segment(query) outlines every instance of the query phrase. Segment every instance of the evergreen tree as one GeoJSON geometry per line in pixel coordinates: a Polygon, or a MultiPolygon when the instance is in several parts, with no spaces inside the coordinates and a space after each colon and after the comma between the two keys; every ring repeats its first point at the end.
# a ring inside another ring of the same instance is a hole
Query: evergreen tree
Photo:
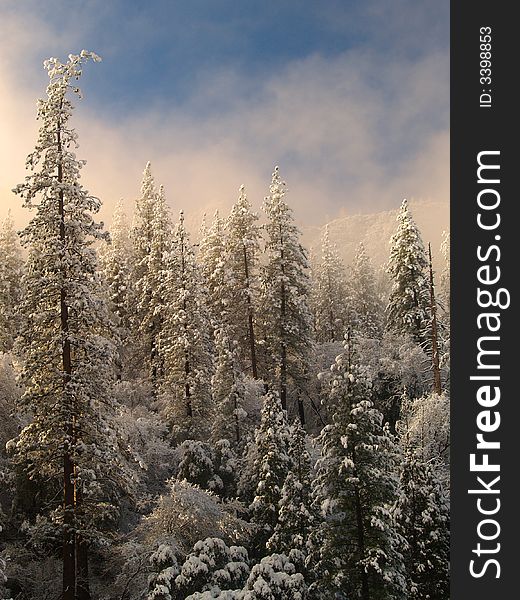
{"type": "Polygon", "coordinates": [[[408,543],[404,555],[408,581],[408,599],[413,600],[442,600],[449,597],[450,582],[449,569],[449,553],[450,549],[449,532],[449,504],[432,464],[423,460],[418,452],[408,449],[401,467],[400,484],[400,493],[396,512],[399,531],[408,543]]]}
{"type": "Polygon", "coordinates": [[[20,301],[22,292],[20,284],[23,270],[23,262],[18,237],[14,228],[14,222],[10,211],[8,211],[7,217],[3,222],[0,229],[0,352],[7,352],[11,350],[20,327],[19,318],[17,309],[20,301]]]}
{"type": "Polygon", "coordinates": [[[264,397],[260,423],[255,432],[256,457],[254,461],[252,477],[255,487],[255,496],[250,506],[251,520],[258,528],[253,545],[257,554],[265,553],[266,543],[271,536],[278,521],[279,509],[282,488],[292,464],[289,455],[289,429],[287,421],[286,412],[282,407],[278,394],[274,392],[268,392],[264,397]]]}
{"type": "Polygon", "coordinates": [[[171,600],[185,600],[191,594],[217,588],[219,590],[232,590],[242,587],[246,581],[249,574],[249,562],[246,549],[241,546],[227,546],[224,541],[218,538],[207,538],[196,543],[192,551],[186,558],[175,581],[175,588],[171,600]]]}
{"type": "Polygon", "coordinates": [[[160,351],[164,367],[163,395],[166,415],[171,425],[173,436],[178,439],[207,439],[214,413],[211,390],[212,364],[210,350],[210,325],[208,312],[205,305],[199,271],[181,211],[179,221],[174,229],[171,251],[166,255],[166,269],[161,289],[161,293],[166,309],[164,325],[161,332],[160,351]]]}
{"type": "Polygon", "coordinates": [[[355,332],[366,337],[376,338],[380,338],[382,334],[383,310],[382,302],[378,293],[376,277],[370,260],[365,250],[363,243],[360,243],[354,262],[352,266],[350,283],[351,291],[351,314],[352,326],[355,332]]]}
{"type": "Polygon", "coordinates": [[[146,308],[141,326],[143,332],[148,334],[150,341],[151,353],[150,357],[152,381],[157,389],[164,374],[163,360],[159,352],[159,342],[167,317],[167,307],[165,301],[163,283],[167,277],[167,256],[171,248],[172,236],[172,225],[168,206],[166,200],[163,186],[160,186],[153,209],[152,218],[152,234],[146,281],[144,287],[149,290],[149,303],[146,308]]]}
{"type": "Polygon", "coordinates": [[[123,366],[125,350],[123,343],[127,341],[131,326],[132,303],[133,299],[131,287],[131,249],[128,223],[122,201],[119,201],[116,205],[110,230],[110,243],[105,245],[100,253],[100,263],[111,309],[116,318],[119,338],[121,342],[118,349],[117,361],[118,367],[118,376],[121,377],[123,366]]]}
{"type": "Polygon", "coordinates": [[[397,218],[398,224],[397,230],[391,240],[391,251],[387,269],[392,281],[392,287],[387,308],[387,326],[398,333],[411,335],[415,341],[421,343],[424,339],[424,323],[428,315],[429,298],[427,280],[427,258],[422,238],[410,212],[407,201],[403,200],[400,211],[397,218]]]}
{"type": "Polygon", "coordinates": [[[289,448],[289,456],[292,467],[287,475],[280,494],[278,519],[273,534],[267,543],[267,548],[274,552],[287,555],[300,571],[303,569],[308,550],[308,536],[315,523],[316,517],[311,500],[311,459],[306,446],[307,436],[300,423],[296,420],[290,429],[289,448]]]}
{"type": "Polygon", "coordinates": [[[131,260],[131,249],[128,220],[124,208],[123,201],[121,200],[116,203],[111,226],[109,243],[100,251],[100,261],[102,272],[108,288],[109,298],[112,309],[120,321],[120,326],[127,331],[129,330],[129,315],[131,303],[129,296],[131,260]]]}
{"type": "Polygon", "coordinates": [[[164,315],[164,299],[159,288],[163,278],[165,255],[169,248],[169,242],[171,235],[171,224],[163,188],[157,192],[149,161],[143,173],[140,198],[136,200],[134,219],[131,235],[133,246],[133,272],[132,277],[136,297],[133,333],[141,348],[141,360],[147,367],[150,381],[156,392],[159,383],[158,379],[161,369],[161,362],[158,353],[158,347],[164,315]]]}
{"type": "Polygon", "coordinates": [[[405,542],[397,532],[392,508],[397,498],[397,470],[398,450],[387,428],[382,426],[382,415],[373,406],[367,381],[353,362],[350,342],[346,343],[345,352],[337,357],[332,367],[329,400],[333,414],[332,423],[323,429],[319,439],[322,449],[313,491],[316,506],[324,519],[312,533],[312,553],[309,561],[315,580],[311,587],[318,598],[329,598],[341,593],[345,598],[358,597],[363,600],[405,598],[405,579],[401,547],[405,542]]]}
{"type": "Polygon", "coordinates": [[[210,483],[214,476],[214,453],[212,447],[207,443],[196,440],[188,439],[181,443],[177,450],[180,454],[180,459],[177,476],[180,481],[185,480],[204,489],[210,489],[210,483]]]}
{"type": "Polygon", "coordinates": [[[149,562],[152,573],[149,577],[147,600],[172,600],[172,595],[175,579],[178,575],[180,570],[177,559],[173,550],[168,544],[160,544],[154,552],[149,556],[149,562]]]}
{"type": "Polygon", "coordinates": [[[131,237],[133,249],[133,276],[134,284],[139,291],[141,296],[146,296],[146,292],[143,280],[148,270],[148,262],[151,249],[153,230],[152,224],[155,201],[157,196],[157,192],[154,179],[151,170],[151,164],[149,161],[145,167],[142,178],[141,189],[141,194],[135,203],[134,220],[131,231],[131,237]]]}
{"type": "Polygon", "coordinates": [[[294,564],[284,554],[272,554],[265,557],[253,567],[242,592],[237,597],[243,600],[304,600],[307,596],[307,588],[302,574],[297,572],[294,564]]]}
{"type": "Polygon", "coordinates": [[[35,210],[36,214],[22,233],[22,241],[29,253],[24,283],[26,293],[22,302],[23,324],[19,339],[18,351],[23,361],[22,380],[25,390],[19,409],[30,416],[30,422],[10,446],[15,467],[30,478],[47,483],[43,490],[52,488],[42,507],[44,515],[61,524],[63,539],[63,600],[89,599],[87,550],[99,527],[116,517],[116,487],[126,488],[115,447],[117,442],[111,424],[112,402],[110,392],[113,352],[108,325],[108,313],[100,297],[93,242],[103,237],[102,226],[94,221],[93,216],[101,207],[100,201],[88,193],[80,183],[80,171],[85,162],[78,160],[72,150],[77,144],[77,135],[68,123],[74,106],[68,96],[69,91],[79,92],[74,81],[80,77],[83,63],[89,59],[100,60],[95,54],[83,51],[78,55],[71,55],[65,64],[54,58],[44,62],[50,79],[46,99],[39,101],[38,115],[41,125],[35,149],[26,162],[32,173],[14,191],[23,198],[25,207],[35,210]]]}
{"type": "Polygon", "coordinates": [[[252,378],[258,378],[256,330],[255,321],[259,287],[257,268],[259,249],[260,229],[256,222],[258,218],[257,214],[252,211],[244,186],[240,186],[239,197],[225,223],[227,249],[226,254],[226,261],[230,279],[229,293],[230,291],[229,304],[233,311],[233,338],[238,341],[241,357],[250,357],[246,364],[250,365],[252,378]]]}
{"type": "Polygon", "coordinates": [[[343,340],[347,326],[349,297],[344,264],[337,251],[336,245],[331,242],[327,224],[322,239],[321,260],[314,270],[314,284],[313,295],[314,323],[317,342],[331,342],[343,340]]]}
{"type": "Polygon", "coordinates": [[[228,326],[231,316],[229,311],[234,310],[229,304],[229,278],[226,271],[225,252],[224,224],[217,211],[210,229],[206,229],[205,223],[201,229],[201,239],[199,245],[198,260],[200,264],[202,277],[207,296],[207,304],[212,324],[215,329],[222,323],[228,326]]]}
{"type": "Polygon", "coordinates": [[[239,367],[238,351],[235,343],[228,334],[224,325],[215,330],[215,339],[216,361],[215,370],[212,380],[213,399],[215,403],[216,411],[212,432],[213,439],[218,440],[224,438],[232,441],[236,444],[240,443],[242,436],[243,421],[247,414],[243,409],[245,392],[244,376],[239,367]]]}
{"type": "Polygon", "coordinates": [[[261,305],[262,327],[267,348],[267,376],[269,381],[278,388],[283,409],[287,410],[289,385],[292,384],[298,403],[298,411],[302,424],[305,420],[302,393],[305,389],[308,370],[309,352],[312,346],[312,320],[308,304],[309,288],[308,266],[306,254],[299,241],[300,233],[293,221],[292,211],[284,199],[286,191],[285,184],[281,179],[277,166],[272,177],[269,196],[265,200],[264,207],[268,220],[265,226],[267,237],[265,250],[267,261],[262,274],[262,300],[261,305]]]}

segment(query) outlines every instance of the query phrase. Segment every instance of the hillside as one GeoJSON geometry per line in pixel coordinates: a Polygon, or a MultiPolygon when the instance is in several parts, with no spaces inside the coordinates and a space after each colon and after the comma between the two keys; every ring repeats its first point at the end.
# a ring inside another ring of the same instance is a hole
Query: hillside
{"type": "MultiPolygon", "coordinates": [[[[347,265],[351,263],[359,243],[363,242],[376,267],[382,266],[388,258],[390,240],[395,230],[398,207],[394,210],[370,214],[350,215],[336,219],[329,223],[329,230],[331,239],[337,246],[341,256],[347,265]]],[[[434,265],[439,265],[440,246],[443,232],[449,230],[449,203],[437,201],[415,201],[411,200],[410,207],[415,220],[421,231],[425,245],[431,241],[434,265]]],[[[325,227],[302,227],[304,245],[310,250],[311,256],[319,255],[320,247],[320,239],[325,227]]]]}

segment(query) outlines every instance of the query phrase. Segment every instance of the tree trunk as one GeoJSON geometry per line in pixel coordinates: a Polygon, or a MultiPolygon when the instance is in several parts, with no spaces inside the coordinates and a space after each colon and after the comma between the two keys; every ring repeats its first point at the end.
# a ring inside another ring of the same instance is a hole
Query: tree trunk
{"type": "Polygon", "coordinates": [[[77,536],[76,552],[77,564],[77,591],[76,600],[91,600],[91,597],[89,583],[88,557],[88,543],[79,536],[77,536]]]}
{"type": "MultiPolygon", "coordinates": [[[[88,556],[88,542],[78,533],[76,533],[76,591],[76,600],[91,600],[89,581],[88,556]]],[[[81,514],[83,499],[83,491],[82,491],[81,483],[76,486],[76,515],[78,519],[81,514]]]]}
{"type": "Polygon", "coordinates": [[[63,600],[75,600],[76,575],[75,554],[74,508],[74,485],[73,481],[74,473],[74,466],[67,451],[64,455],[64,523],[63,546],[63,600]]]}
{"type": "Polygon", "coordinates": [[[281,349],[280,375],[280,397],[282,408],[283,410],[287,410],[287,353],[286,346],[284,342],[282,342],[281,349]]]}
{"type": "Polygon", "coordinates": [[[440,395],[442,392],[442,388],[439,357],[438,342],[438,336],[437,315],[435,294],[434,287],[434,279],[432,263],[431,243],[428,244],[429,258],[430,300],[431,320],[431,332],[432,354],[433,386],[433,391],[440,395]]]}
{"type": "Polygon", "coordinates": [[[300,420],[302,427],[305,427],[305,414],[303,401],[302,394],[301,390],[298,390],[298,412],[300,420]]]}
{"type": "Polygon", "coordinates": [[[234,414],[235,421],[235,435],[237,444],[239,444],[240,440],[240,429],[238,412],[237,395],[235,392],[234,397],[235,416],[234,414]]]}
{"type": "MultiPolygon", "coordinates": [[[[66,417],[64,428],[63,485],[63,506],[64,510],[63,527],[63,600],[75,600],[76,583],[75,544],[75,466],[71,456],[71,450],[75,442],[75,431],[73,414],[74,408],[73,399],[69,397],[67,388],[71,378],[72,370],[71,349],[68,334],[69,329],[68,320],[68,309],[66,291],[63,280],[60,292],[60,323],[63,340],[62,351],[63,385],[63,399],[66,417]]],[[[61,188],[58,195],[59,231],[60,241],[64,250],[66,240],[65,221],[64,194],[61,188]]],[[[57,140],[58,164],[58,183],[63,184],[63,167],[61,161],[62,152],[60,123],[58,122],[57,140]]]]}
{"type": "Polygon", "coordinates": [[[193,411],[191,399],[191,393],[190,386],[188,380],[190,373],[190,365],[188,357],[186,352],[185,364],[184,362],[185,380],[185,399],[187,415],[191,420],[193,417],[193,411]]]}

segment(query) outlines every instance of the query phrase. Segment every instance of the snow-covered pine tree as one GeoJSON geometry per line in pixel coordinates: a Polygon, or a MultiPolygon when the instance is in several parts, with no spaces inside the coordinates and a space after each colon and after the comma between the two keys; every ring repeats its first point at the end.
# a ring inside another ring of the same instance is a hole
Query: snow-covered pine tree
{"type": "Polygon", "coordinates": [[[360,242],[351,270],[350,286],[351,292],[351,304],[350,308],[352,327],[356,334],[371,338],[380,338],[382,334],[384,307],[378,292],[376,276],[370,260],[367,254],[363,243],[360,242]]]}
{"type": "Polygon", "coordinates": [[[23,269],[23,261],[18,237],[14,227],[14,223],[10,210],[0,228],[0,352],[7,352],[11,350],[19,329],[19,316],[17,311],[22,293],[21,280],[23,269]]]}
{"type": "Polygon", "coordinates": [[[390,257],[388,263],[387,269],[392,281],[392,288],[386,310],[388,328],[398,333],[411,335],[416,342],[420,343],[424,341],[424,323],[428,316],[429,297],[427,281],[427,258],[420,232],[412,217],[407,201],[403,200],[397,219],[398,225],[396,233],[392,236],[390,257]]]}
{"type": "Polygon", "coordinates": [[[241,546],[234,546],[228,547],[224,541],[218,538],[207,538],[196,543],[192,551],[186,558],[175,581],[175,586],[172,595],[172,600],[184,600],[192,594],[214,589],[223,590],[232,590],[243,587],[250,572],[247,550],[241,546]]]}
{"type": "Polygon", "coordinates": [[[293,221],[292,211],[285,201],[286,187],[280,176],[279,168],[275,167],[270,188],[270,195],[265,199],[264,206],[268,221],[265,225],[267,237],[265,250],[266,256],[266,263],[262,271],[261,310],[262,329],[267,349],[266,355],[267,363],[266,375],[269,382],[279,391],[282,407],[285,411],[288,406],[289,387],[292,385],[298,405],[298,412],[301,422],[305,422],[303,398],[308,370],[309,353],[312,347],[312,321],[309,305],[309,281],[307,256],[299,240],[301,234],[293,221]]]}
{"type": "Polygon", "coordinates": [[[229,289],[230,295],[229,302],[233,309],[234,321],[233,336],[238,342],[241,356],[248,356],[249,360],[244,362],[250,366],[250,371],[253,378],[258,378],[257,356],[255,322],[258,300],[259,284],[257,268],[257,262],[259,251],[260,228],[256,223],[259,217],[253,212],[243,184],[239,190],[239,198],[233,206],[224,226],[227,236],[226,262],[231,284],[229,289]]]}
{"type": "Polygon", "coordinates": [[[152,381],[157,389],[164,374],[164,368],[158,347],[161,334],[167,318],[167,309],[164,296],[164,282],[167,277],[167,269],[166,258],[171,248],[172,240],[172,224],[163,186],[161,185],[153,208],[152,219],[152,234],[150,252],[146,277],[147,281],[144,287],[148,288],[150,295],[149,303],[143,312],[144,318],[141,324],[142,330],[150,339],[151,348],[150,361],[152,381]]]}
{"type": "Polygon", "coordinates": [[[129,226],[122,199],[116,205],[113,216],[109,243],[101,248],[99,255],[102,277],[106,287],[111,310],[114,314],[117,322],[118,336],[121,342],[118,349],[117,364],[118,377],[120,377],[123,368],[125,349],[123,345],[127,340],[130,332],[132,308],[131,271],[131,246],[129,234],[129,226]]]}
{"type": "Polygon", "coordinates": [[[242,435],[243,421],[247,414],[243,408],[245,392],[244,376],[239,367],[238,348],[234,340],[229,336],[227,327],[222,325],[215,330],[215,350],[216,354],[215,371],[212,380],[212,390],[216,411],[215,418],[212,428],[212,437],[215,441],[225,438],[236,444],[241,443],[242,435]]]}
{"type": "Polygon", "coordinates": [[[197,258],[206,290],[206,302],[210,315],[212,325],[215,329],[222,323],[226,325],[230,322],[229,287],[229,278],[226,271],[225,252],[224,223],[217,210],[209,230],[204,222],[200,232],[201,236],[197,258]]]}
{"type": "Polygon", "coordinates": [[[288,473],[281,491],[278,519],[273,534],[267,543],[267,548],[272,552],[287,555],[301,573],[304,567],[308,551],[308,540],[311,529],[315,525],[316,515],[312,506],[311,489],[311,460],[307,447],[307,434],[297,419],[290,428],[289,449],[289,455],[291,463],[291,469],[288,473]]]}
{"type": "Polygon", "coordinates": [[[438,475],[430,462],[425,461],[419,452],[408,448],[401,466],[399,499],[397,503],[396,515],[399,532],[407,542],[404,557],[408,582],[408,599],[413,600],[442,600],[449,597],[450,582],[449,569],[450,536],[449,531],[449,503],[446,494],[440,484],[438,475]]]}
{"type": "Polygon", "coordinates": [[[129,322],[130,302],[129,294],[131,259],[131,243],[129,235],[129,225],[123,201],[119,200],[116,205],[113,213],[112,224],[109,231],[110,235],[109,243],[100,250],[100,264],[102,268],[102,274],[107,286],[112,309],[120,321],[120,326],[128,332],[130,326],[129,322]]]}
{"type": "Polygon", "coordinates": [[[322,448],[313,489],[316,509],[320,511],[323,519],[312,533],[309,565],[313,572],[314,582],[311,587],[318,598],[331,598],[338,593],[347,598],[355,597],[364,600],[378,598],[393,599],[405,597],[405,575],[401,551],[404,541],[397,531],[392,507],[397,499],[398,487],[397,471],[398,449],[387,427],[383,427],[381,413],[373,407],[368,383],[354,362],[350,341],[347,340],[344,353],[338,356],[331,368],[332,376],[330,383],[329,402],[333,415],[332,422],[322,430],[319,441],[322,448]]]}
{"type": "Polygon", "coordinates": [[[157,192],[155,182],[151,170],[151,164],[149,161],[145,167],[142,178],[141,189],[141,195],[135,202],[134,219],[131,230],[131,238],[133,250],[133,281],[135,286],[140,292],[141,296],[146,295],[142,282],[148,270],[148,262],[151,249],[153,230],[152,224],[155,201],[157,196],[157,192]]]}
{"type": "Polygon", "coordinates": [[[165,406],[165,414],[171,426],[174,438],[178,440],[189,439],[207,439],[214,416],[214,410],[211,391],[212,365],[210,340],[211,330],[209,315],[205,303],[199,268],[196,262],[188,231],[185,229],[183,212],[181,211],[179,221],[174,228],[171,250],[166,254],[166,269],[161,287],[161,295],[166,308],[164,324],[159,342],[159,349],[164,370],[163,399],[165,406]]]}
{"type": "Polygon", "coordinates": [[[329,228],[327,224],[323,233],[320,260],[313,270],[313,284],[312,303],[314,314],[314,328],[317,342],[331,342],[343,340],[348,321],[349,303],[350,305],[345,267],[337,251],[337,247],[330,239],[329,228]]]}
{"type": "Polygon", "coordinates": [[[289,427],[285,410],[283,409],[277,392],[270,391],[265,394],[261,413],[261,421],[255,432],[255,438],[256,454],[251,475],[255,488],[255,496],[250,506],[251,520],[257,525],[258,529],[253,542],[254,552],[257,556],[265,555],[266,543],[272,535],[278,521],[280,499],[283,485],[292,466],[289,454],[289,427]]]}
{"type": "Polygon", "coordinates": [[[243,600],[305,600],[307,596],[307,587],[302,574],[297,572],[294,564],[284,554],[271,554],[261,559],[261,561],[253,566],[244,588],[235,598],[243,600]]]}
{"type": "Polygon", "coordinates": [[[30,417],[30,422],[10,444],[15,468],[30,478],[47,482],[45,489],[50,491],[41,508],[42,514],[60,525],[63,538],[63,600],[84,600],[89,598],[87,551],[99,524],[115,518],[117,487],[125,487],[111,422],[112,401],[110,391],[112,373],[113,349],[109,336],[107,308],[100,299],[93,242],[103,237],[102,226],[94,221],[93,215],[99,211],[101,202],[87,192],[80,182],[80,172],[85,162],[77,159],[73,151],[77,144],[77,135],[69,124],[73,108],[68,92],[79,93],[76,82],[87,59],[100,60],[95,54],[83,51],[78,55],[71,55],[65,64],[52,57],[44,63],[50,79],[46,98],[38,102],[38,118],[41,124],[35,149],[28,157],[26,166],[32,171],[14,191],[35,214],[22,233],[22,243],[29,251],[24,283],[25,295],[21,307],[24,318],[17,348],[23,361],[22,380],[25,389],[19,409],[30,417]]]}
{"type": "Polygon", "coordinates": [[[158,342],[164,317],[164,300],[160,288],[165,268],[165,255],[169,248],[169,241],[171,237],[171,222],[162,186],[157,192],[149,161],[144,170],[141,188],[141,196],[136,201],[134,219],[131,235],[133,246],[133,271],[132,278],[136,295],[134,323],[134,335],[141,345],[142,362],[147,366],[149,379],[155,391],[158,387],[161,368],[161,360],[158,353],[158,342]]]}

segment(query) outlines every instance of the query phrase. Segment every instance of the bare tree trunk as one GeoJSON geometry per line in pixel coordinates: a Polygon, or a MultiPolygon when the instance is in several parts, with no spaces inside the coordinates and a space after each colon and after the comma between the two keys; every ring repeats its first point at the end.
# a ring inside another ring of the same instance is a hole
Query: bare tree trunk
{"type": "Polygon", "coordinates": [[[329,340],[327,341],[334,342],[335,340],[335,322],[333,310],[332,305],[332,284],[331,280],[330,271],[327,272],[328,293],[329,315],[328,314],[329,320],[329,340]]]}
{"type": "Polygon", "coordinates": [[[67,450],[64,455],[64,526],[63,549],[63,600],[75,600],[76,575],[75,554],[74,508],[74,468],[73,463],[67,450]]]}
{"type": "MultiPolygon", "coordinates": [[[[234,410],[234,416],[235,434],[237,445],[240,441],[240,424],[238,410],[239,406],[238,405],[238,395],[236,389],[236,380],[235,373],[233,367],[233,382],[234,390],[233,394],[234,410]]],[[[228,349],[232,357],[233,355],[233,350],[231,340],[232,339],[228,338],[228,349]]]]}
{"type": "Polygon", "coordinates": [[[282,342],[281,347],[280,375],[280,397],[282,409],[287,410],[287,353],[286,346],[284,342],[282,342]]]}
{"type": "Polygon", "coordinates": [[[88,551],[88,543],[77,534],[76,537],[76,554],[77,576],[77,593],[76,600],[91,600],[91,596],[89,582],[88,551]]]}
{"type": "Polygon", "coordinates": [[[191,419],[193,418],[193,409],[191,399],[191,392],[189,383],[188,379],[190,374],[190,364],[187,353],[186,351],[185,356],[184,368],[185,380],[185,394],[186,412],[187,416],[191,419]]]}
{"type": "Polygon", "coordinates": [[[305,414],[303,400],[302,393],[299,389],[298,394],[298,411],[299,417],[302,427],[305,427],[306,420],[305,419],[305,414]]]}
{"type": "MultiPolygon", "coordinates": [[[[91,600],[89,581],[88,554],[88,542],[78,533],[76,533],[76,600],[91,600]]],[[[76,518],[80,519],[83,503],[83,491],[80,483],[76,488],[76,518]]]]}
{"type": "MultiPolygon", "coordinates": [[[[64,510],[63,537],[63,600],[75,600],[76,583],[75,544],[75,467],[71,454],[71,450],[75,442],[74,407],[72,398],[68,398],[67,387],[71,379],[72,369],[71,349],[68,335],[69,327],[69,318],[66,291],[63,281],[60,293],[60,318],[61,330],[63,338],[62,353],[63,383],[63,400],[66,404],[66,421],[64,425],[64,431],[65,437],[63,463],[63,506],[64,510]]],[[[59,229],[60,241],[64,249],[66,240],[64,197],[63,189],[60,189],[58,197],[58,211],[60,220],[59,229]]],[[[58,183],[63,184],[63,167],[61,161],[62,146],[61,141],[61,126],[58,122],[57,140],[58,164],[58,183]]]]}
{"type": "Polygon", "coordinates": [[[432,263],[431,243],[428,244],[429,258],[430,305],[431,315],[431,332],[432,354],[433,386],[433,391],[438,394],[442,394],[442,388],[439,356],[438,343],[438,334],[437,311],[434,287],[434,277],[432,263]]]}

